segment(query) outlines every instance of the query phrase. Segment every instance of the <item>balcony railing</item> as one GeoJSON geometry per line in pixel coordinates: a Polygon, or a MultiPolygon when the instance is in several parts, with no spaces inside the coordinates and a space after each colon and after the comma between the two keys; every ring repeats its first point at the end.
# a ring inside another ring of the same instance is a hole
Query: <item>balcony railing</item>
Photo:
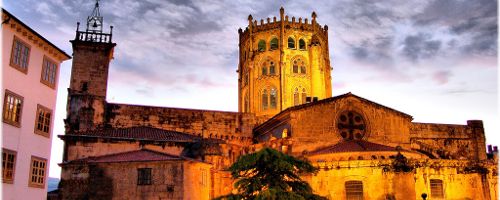
{"type": "Polygon", "coordinates": [[[75,40],[80,41],[85,41],[101,43],[112,43],[112,35],[110,32],[109,34],[105,33],[92,32],[82,31],[77,31],[75,40]]]}

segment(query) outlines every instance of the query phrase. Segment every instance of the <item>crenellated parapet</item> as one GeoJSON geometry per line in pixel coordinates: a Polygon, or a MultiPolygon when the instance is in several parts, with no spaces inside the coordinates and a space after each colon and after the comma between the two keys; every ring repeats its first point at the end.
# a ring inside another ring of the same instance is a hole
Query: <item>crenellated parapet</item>
{"type": "MultiPolygon", "coordinates": [[[[268,17],[267,19],[254,20],[252,15],[249,15],[248,19],[249,23],[245,30],[240,29],[238,30],[240,37],[240,43],[244,42],[250,38],[251,33],[255,33],[264,32],[277,29],[280,29],[283,24],[285,30],[296,30],[312,32],[313,33],[325,41],[328,40],[328,26],[326,25],[322,26],[316,21],[317,15],[314,11],[311,16],[313,18],[310,22],[308,18],[297,17],[285,15],[280,17],[279,20],[275,15],[272,19],[268,17]]],[[[284,12],[283,8],[280,9],[284,12]]]]}

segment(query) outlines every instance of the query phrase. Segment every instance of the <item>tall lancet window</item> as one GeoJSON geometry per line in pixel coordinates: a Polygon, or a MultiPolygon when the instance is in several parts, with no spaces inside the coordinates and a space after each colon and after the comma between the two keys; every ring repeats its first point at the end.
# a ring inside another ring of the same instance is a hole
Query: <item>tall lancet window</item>
{"type": "Polygon", "coordinates": [[[267,110],[268,108],[268,96],[267,91],[265,88],[262,92],[262,108],[263,110],[267,110]]]}
{"type": "Polygon", "coordinates": [[[275,88],[272,88],[270,91],[270,107],[271,109],[275,109],[277,106],[277,92],[275,88]]]}
{"type": "Polygon", "coordinates": [[[293,96],[293,100],[294,106],[298,105],[300,104],[299,99],[299,93],[298,88],[295,88],[295,90],[293,96]]]}

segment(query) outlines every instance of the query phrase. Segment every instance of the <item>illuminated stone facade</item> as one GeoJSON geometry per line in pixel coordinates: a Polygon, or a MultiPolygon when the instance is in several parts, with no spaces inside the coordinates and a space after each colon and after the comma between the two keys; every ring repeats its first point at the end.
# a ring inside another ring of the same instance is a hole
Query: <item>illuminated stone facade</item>
{"type": "Polygon", "coordinates": [[[250,14],[248,18],[249,25],[245,30],[239,29],[240,60],[238,69],[239,79],[239,112],[253,113],[257,116],[272,116],[292,106],[306,103],[308,97],[312,98],[309,101],[331,97],[331,71],[328,47],[328,26],[321,27],[316,21],[316,15],[313,11],[311,20],[285,16],[284,9],[280,9],[280,17],[266,20],[262,19],[258,23],[250,14]]]}
{"type": "Polygon", "coordinates": [[[65,135],[59,136],[65,143],[59,196],[63,199],[209,199],[231,192],[233,181],[226,169],[240,156],[268,146],[293,155],[309,159],[321,169],[317,174],[304,177],[317,193],[332,199],[402,199],[421,199],[422,194],[427,194],[429,199],[498,199],[497,182],[497,149],[486,152],[483,124],[478,120],[471,120],[464,125],[416,123],[411,116],[349,93],[331,98],[331,84],[327,29],[318,24],[314,12],[311,21],[287,17],[281,8],[280,18],[258,23],[249,16],[249,28],[240,31],[239,100],[239,112],[228,112],[119,104],[106,102],[106,87],[109,63],[115,45],[111,40],[111,34],[81,31],[72,42],[74,50],[73,66],[69,91],[65,135]],[[109,39],[97,41],[92,38],[109,37],[109,39]]]}

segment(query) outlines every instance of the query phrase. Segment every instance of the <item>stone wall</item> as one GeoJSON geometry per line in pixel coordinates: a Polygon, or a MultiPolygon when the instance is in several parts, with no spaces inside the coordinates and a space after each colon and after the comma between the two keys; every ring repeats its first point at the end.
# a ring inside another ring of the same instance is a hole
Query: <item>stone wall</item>
{"type": "Polygon", "coordinates": [[[435,158],[458,159],[486,159],[486,155],[484,139],[484,130],[482,126],[478,127],[474,127],[472,124],[466,125],[439,124],[427,123],[412,123],[410,127],[410,139],[412,148],[428,154],[435,158]]]}
{"type": "Polygon", "coordinates": [[[184,199],[185,192],[184,175],[184,161],[164,161],[160,162],[141,162],[101,163],[88,165],[84,164],[70,165],[63,166],[63,172],[61,178],[61,187],[60,195],[62,199],[112,199],[116,200],[135,199],[156,199],[160,198],[167,199],[184,199]],[[137,168],[152,168],[152,185],[137,185],[137,168]]]}
{"type": "Polygon", "coordinates": [[[161,107],[144,106],[108,103],[107,106],[107,125],[114,128],[122,128],[138,126],[146,126],[158,128],[166,130],[171,130],[201,136],[207,138],[216,138],[223,139],[237,143],[247,143],[252,141],[252,130],[257,121],[253,114],[217,111],[189,109],[161,107]]]}
{"type": "Polygon", "coordinates": [[[364,199],[370,200],[391,199],[420,200],[422,192],[428,194],[429,200],[431,195],[430,184],[430,179],[438,179],[443,181],[443,189],[446,199],[455,200],[485,200],[496,199],[493,193],[483,190],[482,184],[491,184],[492,179],[497,179],[499,176],[491,177],[496,168],[492,165],[489,173],[486,175],[492,178],[483,183],[481,173],[468,173],[463,170],[470,164],[465,161],[448,161],[440,160],[436,161],[422,160],[413,160],[420,165],[413,172],[393,172],[384,170],[384,165],[390,165],[392,161],[389,159],[384,161],[357,160],[351,161],[324,162],[314,163],[321,170],[314,176],[306,177],[316,193],[329,197],[329,199],[345,199],[345,181],[362,181],[363,185],[363,193],[364,199]]]}
{"type": "Polygon", "coordinates": [[[340,114],[345,111],[353,111],[360,114],[364,119],[366,127],[364,139],[371,142],[382,144],[389,146],[401,146],[405,149],[410,149],[410,134],[411,116],[407,115],[348,94],[344,97],[333,99],[327,99],[322,102],[318,102],[313,105],[304,105],[292,110],[287,111],[288,117],[272,119],[269,124],[276,124],[276,126],[269,125],[261,135],[258,140],[262,142],[268,140],[270,136],[280,138],[282,128],[291,127],[288,131],[288,135],[293,142],[293,152],[311,151],[318,148],[336,144],[343,140],[338,129],[338,123],[340,114]]]}

